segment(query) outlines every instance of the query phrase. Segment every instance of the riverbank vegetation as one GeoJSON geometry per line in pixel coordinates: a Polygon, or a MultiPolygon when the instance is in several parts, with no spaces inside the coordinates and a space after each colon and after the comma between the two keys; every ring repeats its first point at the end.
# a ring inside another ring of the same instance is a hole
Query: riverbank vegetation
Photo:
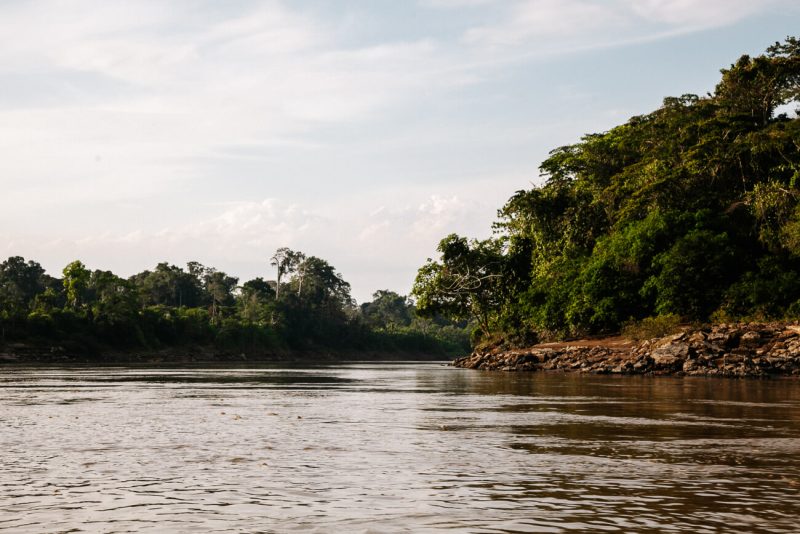
{"type": "Polygon", "coordinates": [[[421,313],[473,321],[476,341],[526,345],[541,339],[558,339],[619,332],[623,324],[660,324],[658,316],[692,322],[800,318],[800,121],[797,116],[800,99],[800,40],[790,37],[756,57],[744,56],[724,70],[714,93],[666,98],[660,108],[603,133],[585,135],[579,143],[554,149],[540,167],[544,184],[516,193],[500,210],[493,239],[474,240],[452,234],[438,244],[439,258],[430,260],[420,269],[412,292],[421,313]]]}
{"type": "Polygon", "coordinates": [[[0,342],[59,347],[73,354],[100,357],[107,351],[148,350],[194,346],[261,355],[272,352],[312,354],[316,351],[369,351],[382,354],[427,355],[455,355],[469,349],[465,324],[437,316],[420,318],[409,299],[388,290],[375,292],[373,301],[357,306],[350,294],[350,286],[326,260],[281,247],[270,260],[277,273],[277,281],[256,278],[240,284],[238,278],[192,261],[184,268],[164,263],[125,279],[109,271],[91,270],[80,261],[69,262],[59,277],[48,275],[39,263],[12,256],[0,264],[0,342]]]}

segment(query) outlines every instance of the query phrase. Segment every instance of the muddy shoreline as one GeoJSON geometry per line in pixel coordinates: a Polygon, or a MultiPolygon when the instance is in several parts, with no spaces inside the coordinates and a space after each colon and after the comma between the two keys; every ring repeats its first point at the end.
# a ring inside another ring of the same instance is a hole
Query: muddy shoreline
{"type": "Polygon", "coordinates": [[[766,378],[774,376],[800,376],[800,325],[792,323],[747,323],[743,324],[722,324],[701,328],[687,328],[680,332],[668,336],[637,342],[608,338],[604,340],[588,340],[538,345],[524,349],[478,351],[453,361],[455,367],[484,370],[533,372],[538,371],[551,371],[630,375],[705,376],[744,378],[766,378]]]}
{"type": "Polygon", "coordinates": [[[242,365],[250,363],[326,363],[350,361],[440,361],[447,360],[447,356],[397,351],[389,351],[313,348],[301,350],[284,349],[235,351],[200,345],[154,349],[138,349],[122,350],[109,348],[97,350],[92,352],[67,348],[57,345],[21,343],[8,343],[0,347],[0,366],[5,365],[143,365],[149,366],[195,364],[228,365],[242,365]]]}

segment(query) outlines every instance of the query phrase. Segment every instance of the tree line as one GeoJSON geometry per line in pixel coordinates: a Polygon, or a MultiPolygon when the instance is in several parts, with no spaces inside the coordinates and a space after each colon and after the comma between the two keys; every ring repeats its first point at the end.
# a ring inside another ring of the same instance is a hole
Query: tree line
{"type": "Polygon", "coordinates": [[[91,270],[81,261],[70,262],[58,277],[49,275],[39,263],[15,255],[0,263],[0,342],[28,342],[60,345],[77,352],[100,356],[107,349],[155,349],[196,345],[254,353],[280,350],[312,352],[316,349],[394,351],[447,355],[462,352],[468,348],[467,324],[438,316],[419,317],[413,301],[390,290],[377,291],[371,301],[358,306],[350,294],[350,285],[326,260],[283,247],[269,259],[277,274],[275,281],[258,277],[240,284],[237,277],[193,261],[184,268],[164,262],[125,279],[108,270],[91,270]]]}
{"type": "Polygon", "coordinates": [[[666,98],[659,109],[604,132],[584,136],[578,143],[554,149],[540,167],[543,185],[516,192],[499,211],[492,239],[476,240],[450,234],[438,244],[438,258],[430,259],[419,271],[412,292],[420,312],[473,321],[476,340],[524,344],[539,340],[618,332],[625,323],[669,316],[692,322],[800,318],[800,123],[797,106],[800,101],[800,40],[791,36],[755,58],[745,55],[725,70],[713,93],[666,98]]]}

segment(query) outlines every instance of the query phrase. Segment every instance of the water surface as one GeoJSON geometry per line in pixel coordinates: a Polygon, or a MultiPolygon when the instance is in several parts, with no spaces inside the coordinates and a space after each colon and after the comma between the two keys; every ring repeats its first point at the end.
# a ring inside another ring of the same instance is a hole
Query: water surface
{"type": "Polygon", "coordinates": [[[301,368],[179,369],[0,367],[0,529],[15,532],[436,532],[798,532],[800,524],[800,381],[774,381],[493,373],[449,368],[438,364],[369,364],[301,368]]]}

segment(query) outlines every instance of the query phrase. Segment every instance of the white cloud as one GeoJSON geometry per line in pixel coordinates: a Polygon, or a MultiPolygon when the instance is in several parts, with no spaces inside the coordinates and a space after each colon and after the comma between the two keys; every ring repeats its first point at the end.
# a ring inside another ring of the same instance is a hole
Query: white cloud
{"type": "Polygon", "coordinates": [[[626,0],[627,6],[637,15],[647,20],[673,25],[696,27],[707,27],[722,26],[735,22],[776,3],[772,0],[626,0]]]}
{"type": "MultiPolygon", "coordinates": [[[[523,44],[528,40],[552,39],[558,37],[564,39],[576,35],[584,35],[589,30],[618,27],[622,21],[616,11],[607,4],[601,4],[578,0],[531,0],[514,3],[503,22],[497,25],[472,28],[465,33],[465,40],[469,43],[490,46],[511,46],[523,44]]],[[[558,45],[563,46],[562,41],[558,45]]]]}
{"type": "Polygon", "coordinates": [[[541,54],[582,49],[587,46],[623,44],[732,24],[776,4],[789,4],[786,0],[644,0],[611,0],[604,2],[585,0],[518,0],[508,3],[500,22],[470,28],[464,34],[464,42],[493,50],[512,47],[533,46],[541,54]]]}

